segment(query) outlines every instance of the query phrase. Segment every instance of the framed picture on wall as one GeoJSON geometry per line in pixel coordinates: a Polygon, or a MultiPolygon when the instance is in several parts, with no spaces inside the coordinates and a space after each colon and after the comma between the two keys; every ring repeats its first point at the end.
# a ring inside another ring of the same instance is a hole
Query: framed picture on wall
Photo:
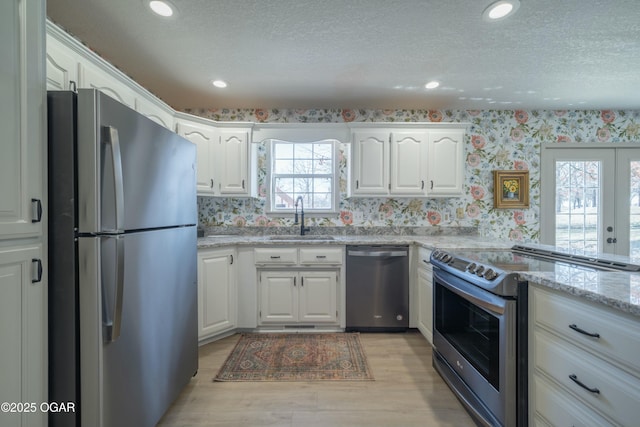
{"type": "Polygon", "coordinates": [[[494,182],[494,208],[502,209],[525,208],[529,208],[529,171],[499,170],[493,170],[494,182]]]}

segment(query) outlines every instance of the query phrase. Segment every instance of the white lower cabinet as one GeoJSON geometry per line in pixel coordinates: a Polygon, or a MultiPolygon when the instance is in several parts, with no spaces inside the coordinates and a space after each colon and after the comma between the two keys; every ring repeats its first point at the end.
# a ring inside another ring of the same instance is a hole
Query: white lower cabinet
{"type": "Polygon", "coordinates": [[[0,412],[0,426],[46,426],[46,413],[27,405],[38,404],[46,401],[47,353],[47,305],[46,286],[41,279],[42,265],[33,262],[42,258],[42,246],[38,244],[24,247],[0,248],[0,326],[0,340],[2,347],[0,354],[0,402],[7,402],[19,405],[24,404],[24,411],[13,407],[0,412]]]}
{"type": "Polygon", "coordinates": [[[341,271],[345,250],[341,247],[320,246],[286,247],[275,246],[270,248],[257,248],[253,251],[258,280],[258,326],[294,326],[298,325],[311,326],[340,326],[341,310],[344,290],[342,286],[341,271]]]}
{"type": "Polygon", "coordinates": [[[640,362],[637,355],[640,347],[640,320],[600,305],[541,287],[534,284],[529,284],[529,416],[531,425],[540,426],[572,425],[577,426],[625,426],[638,425],[638,409],[640,405],[640,362]]]}
{"type": "Polygon", "coordinates": [[[236,328],[237,308],[236,250],[232,248],[210,250],[201,250],[198,254],[198,338],[202,340],[236,328]]]}
{"type": "Polygon", "coordinates": [[[417,288],[418,310],[418,320],[417,325],[418,329],[431,344],[433,343],[433,296],[432,273],[432,268],[429,262],[429,257],[430,251],[421,249],[418,261],[420,263],[417,269],[417,288]]]}
{"type": "Polygon", "coordinates": [[[339,273],[336,269],[327,271],[261,271],[259,278],[259,323],[264,325],[269,324],[283,324],[287,325],[304,324],[338,324],[338,295],[339,273]]]}

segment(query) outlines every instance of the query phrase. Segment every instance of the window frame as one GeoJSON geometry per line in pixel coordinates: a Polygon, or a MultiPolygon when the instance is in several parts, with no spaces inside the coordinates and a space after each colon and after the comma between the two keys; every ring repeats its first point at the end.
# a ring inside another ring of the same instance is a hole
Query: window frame
{"type": "MultiPolygon", "coordinates": [[[[275,197],[274,190],[274,180],[282,174],[274,174],[275,160],[274,151],[277,144],[316,144],[320,143],[327,144],[331,144],[332,165],[331,172],[328,176],[331,180],[331,197],[332,209],[314,209],[304,205],[305,215],[309,217],[325,217],[339,212],[339,203],[340,199],[338,158],[339,150],[339,141],[335,139],[325,139],[310,141],[290,141],[275,139],[271,139],[267,141],[266,160],[266,176],[265,180],[266,188],[266,198],[265,211],[269,216],[280,217],[293,217],[296,209],[279,209],[272,205],[275,197]]],[[[328,174],[320,174],[324,177],[328,174]]],[[[304,174],[313,176],[315,174],[304,174]]]]}

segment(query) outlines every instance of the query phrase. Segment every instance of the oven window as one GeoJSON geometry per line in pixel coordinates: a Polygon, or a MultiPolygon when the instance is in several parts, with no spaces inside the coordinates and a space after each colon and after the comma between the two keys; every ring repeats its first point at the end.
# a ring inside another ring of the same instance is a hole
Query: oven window
{"type": "Polygon", "coordinates": [[[469,362],[473,365],[494,388],[499,391],[499,319],[486,311],[461,297],[455,293],[442,286],[436,286],[435,328],[469,362]]]}

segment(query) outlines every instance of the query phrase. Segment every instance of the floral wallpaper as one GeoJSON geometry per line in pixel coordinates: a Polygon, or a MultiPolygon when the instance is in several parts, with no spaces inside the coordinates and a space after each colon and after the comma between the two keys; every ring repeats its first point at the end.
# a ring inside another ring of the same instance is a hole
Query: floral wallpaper
{"type": "MultiPolygon", "coordinates": [[[[593,142],[617,143],[622,142],[640,142],[640,111],[532,110],[372,110],[334,109],[291,110],[281,109],[194,109],[185,112],[219,121],[237,121],[310,123],[371,122],[463,122],[471,124],[467,131],[465,150],[466,167],[464,196],[457,198],[432,199],[414,198],[372,198],[350,199],[346,197],[348,160],[343,146],[340,152],[340,214],[332,217],[308,218],[310,226],[353,226],[360,227],[383,226],[476,226],[481,236],[515,241],[536,242],[539,237],[540,175],[540,147],[542,143],[593,142]],[[530,170],[530,209],[493,209],[493,170],[530,170]]],[[[292,226],[292,219],[271,217],[265,213],[265,146],[260,146],[258,158],[260,197],[256,199],[239,199],[198,197],[199,221],[202,226],[228,225],[237,226],[292,226]]]]}

